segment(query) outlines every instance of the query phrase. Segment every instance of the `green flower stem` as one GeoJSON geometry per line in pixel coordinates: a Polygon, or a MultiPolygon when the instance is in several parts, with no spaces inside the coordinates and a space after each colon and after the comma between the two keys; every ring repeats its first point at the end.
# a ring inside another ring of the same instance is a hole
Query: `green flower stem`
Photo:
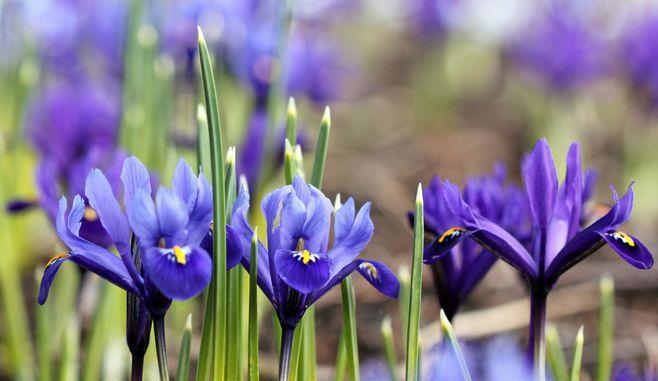
{"type": "Polygon", "coordinates": [[[600,300],[599,331],[599,343],[598,358],[597,381],[610,381],[613,358],[614,313],[614,284],[612,278],[608,276],[604,276],[600,282],[600,300]]]}
{"type": "Polygon", "coordinates": [[[396,381],[398,379],[397,368],[397,357],[395,352],[395,348],[393,334],[391,319],[388,315],[382,321],[380,330],[384,348],[386,361],[389,368],[390,373],[392,381],[396,381]]]}
{"type": "Polygon", "coordinates": [[[359,368],[358,345],[356,329],[355,302],[354,290],[352,284],[350,275],[341,282],[341,291],[343,310],[343,322],[345,333],[345,342],[347,365],[347,371],[351,381],[359,381],[360,377],[359,372],[359,368]]]}
{"type": "Polygon", "coordinates": [[[167,359],[166,343],[165,330],[164,318],[162,317],[153,320],[154,332],[156,346],[156,350],[158,362],[159,373],[160,377],[160,381],[169,381],[169,375],[167,359]]]}
{"type": "Polygon", "coordinates": [[[295,333],[295,329],[290,327],[282,327],[281,344],[279,366],[279,381],[288,381],[291,368],[291,363],[293,344],[295,333]]]}

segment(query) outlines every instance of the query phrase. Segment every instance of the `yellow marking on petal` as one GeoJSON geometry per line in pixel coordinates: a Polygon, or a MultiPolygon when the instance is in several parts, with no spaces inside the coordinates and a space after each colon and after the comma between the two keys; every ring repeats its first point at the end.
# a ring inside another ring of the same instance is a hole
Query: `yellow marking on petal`
{"type": "Polygon", "coordinates": [[[628,235],[625,233],[621,231],[616,231],[610,234],[616,239],[620,240],[627,245],[631,247],[635,247],[635,243],[633,239],[628,235]]]}
{"type": "Polygon", "coordinates": [[[58,260],[67,258],[69,256],[66,254],[58,254],[49,259],[45,267],[47,268],[52,265],[52,264],[58,260]]]}
{"type": "Polygon", "coordinates": [[[463,231],[464,233],[465,229],[461,227],[457,226],[449,229],[442,234],[439,238],[438,241],[439,243],[443,243],[446,239],[451,238],[449,239],[459,236],[463,231]]]}
{"type": "Polygon", "coordinates": [[[182,249],[178,246],[174,246],[172,250],[176,259],[176,262],[182,265],[185,265],[187,261],[186,256],[182,249]]]}
{"type": "Polygon", "coordinates": [[[360,266],[365,269],[365,270],[373,279],[377,280],[379,277],[378,271],[377,270],[373,264],[368,262],[363,262],[360,266]]]}
{"type": "Polygon", "coordinates": [[[92,208],[90,207],[86,207],[83,214],[85,220],[92,222],[98,219],[98,215],[96,211],[92,208]]]}
{"type": "Polygon", "coordinates": [[[310,252],[307,250],[303,250],[302,253],[302,262],[304,265],[308,265],[309,261],[310,263],[311,257],[310,252]]]}

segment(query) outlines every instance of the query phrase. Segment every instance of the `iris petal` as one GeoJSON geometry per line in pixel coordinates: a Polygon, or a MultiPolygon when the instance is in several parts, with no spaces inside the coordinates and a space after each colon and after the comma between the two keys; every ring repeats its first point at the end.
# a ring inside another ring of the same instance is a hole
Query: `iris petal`
{"type": "Polygon", "coordinates": [[[126,202],[126,207],[129,223],[133,231],[141,241],[143,246],[158,246],[160,228],[155,205],[151,197],[144,188],[135,193],[131,200],[126,202]]]}
{"type": "Polygon", "coordinates": [[[150,177],[147,169],[136,157],[132,156],[125,159],[123,168],[121,174],[121,178],[124,185],[124,199],[126,205],[131,202],[132,197],[138,190],[142,189],[150,196],[152,191],[150,177]]]}
{"type": "Polygon", "coordinates": [[[172,299],[185,300],[190,298],[196,295],[206,287],[210,281],[212,272],[212,261],[209,254],[197,246],[191,245],[176,249],[183,251],[184,259],[179,258],[173,253],[173,249],[168,250],[152,247],[145,250],[143,254],[144,269],[150,280],[163,294],[172,299]]]}
{"type": "Polygon", "coordinates": [[[173,177],[171,187],[174,194],[178,197],[185,201],[189,213],[191,213],[195,205],[198,191],[196,184],[197,179],[192,171],[191,167],[187,164],[183,158],[181,158],[176,166],[173,177]]]}
{"type": "MultiPolygon", "coordinates": [[[[353,260],[361,253],[372,237],[374,230],[374,226],[370,217],[371,203],[365,203],[351,222],[347,219],[339,218],[335,219],[336,230],[341,229],[348,232],[342,236],[340,240],[336,239],[332,247],[327,254],[332,259],[332,277],[353,260]],[[343,226],[338,227],[339,224],[343,226]]],[[[337,215],[341,212],[339,208],[337,215]]]]}
{"type": "Polygon", "coordinates": [[[635,237],[620,231],[611,230],[602,234],[603,239],[627,262],[637,268],[642,269],[648,269],[652,267],[654,262],[653,258],[647,247],[635,237]]]}
{"type": "Polygon", "coordinates": [[[96,211],[105,230],[109,234],[120,253],[125,253],[129,251],[130,243],[130,234],[127,221],[108,181],[104,174],[99,169],[93,169],[87,177],[85,185],[85,194],[89,200],[90,206],[96,211]]]}
{"type": "Polygon", "coordinates": [[[185,229],[189,221],[189,215],[184,201],[167,188],[161,187],[158,191],[156,197],[156,206],[157,214],[160,230],[159,235],[167,240],[171,240],[174,242],[184,242],[187,237],[182,235],[185,234],[185,229]]]}
{"type": "Polygon", "coordinates": [[[392,298],[397,298],[399,293],[400,284],[394,273],[383,263],[376,261],[362,261],[357,267],[357,271],[374,287],[383,294],[392,298]]]}
{"type": "Polygon", "coordinates": [[[289,286],[303,294],[307,294],[319,288],[328,281],[331,267],[331,262],[327,256],[310,253],[305,251],[306,254],[290,251],[292,250],[279,249],[276,254],[275,259],[278,273],[280,278],[289,286]]]}
{"type": "Polygon", "coordinates": [[[552,154],[548,142],[544,139],[540,139],[524,164],[523,175],[526,188],[529,198],[531,211],[535,221],[535,225],[545,230],[550,220],[553,212],[557,197],[558,185],[557,174],[552,154]]]}

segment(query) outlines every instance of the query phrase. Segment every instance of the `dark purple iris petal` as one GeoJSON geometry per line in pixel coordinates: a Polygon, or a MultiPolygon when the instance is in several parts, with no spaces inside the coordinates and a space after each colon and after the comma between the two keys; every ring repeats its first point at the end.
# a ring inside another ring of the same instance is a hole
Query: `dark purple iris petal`
{"type": "Polygon", "coordinates": [[[383,294],[394,299],[398,297],[400,285],[394,273],[383,263],[376,261],[367,261],[363,260],[357,267],[357,271],[374,287],[383,294]]]}
{"type": "Polygon", "coordinates": [[[533,217],[533,223],[539,228],[546,229],[550,220],[551,220],[558,194],[558,185],[557,174],[551,151],[547,141],[544,139],[540,139],[526,161],[523,169],[525,186],[529,197],[530,207],[533,217]]]}
{"type": "Polygon", "coordinates": [[[144,269],[149,278],[160,291],[169,298],[179,300],[186,300],[196,295],[204,289],[210,281],[212,270],[212,262],[209,254],[197,246],[188,246],[180,247],[176,246],[171,249],[161,249],[153,247],[146,249],[143,254],[144,269]],[[177,256],[175,252],[182,253],[177,256]]]}
{"type": "Polygon", "coordinates": [[[305,250],[300,252],[281,249],[275,254],[275,260],[279,277],[289,286],[303,294],[307,294],[320,287],[328,281],[330,273],[331,260],[324,255],[320,255],[309,252],[305,250]]]}

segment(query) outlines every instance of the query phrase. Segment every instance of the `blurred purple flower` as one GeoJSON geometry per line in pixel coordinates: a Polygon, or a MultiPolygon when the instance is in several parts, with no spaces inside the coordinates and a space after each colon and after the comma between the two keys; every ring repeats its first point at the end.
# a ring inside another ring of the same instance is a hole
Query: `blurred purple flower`
{"type": "Polygon", "coordinates": [[[508,53],[515,63],[531,72],[551,88],[558,90],[570,90],[587,83],[604,72],[604,60],[603,44],[589,28],[582,17],[578,17],[567,9],[556,5],[544,13],[540,13],[539,19],[528,24],[527,28],[522,34],[508,49],[508,53]]]}
{"type": "Polygon", "coordinates": [[[449,28],[450,14],[461,0],[413,0],[408,2],[411,22],[414,29],[420,37],[429,38],[443,37],[449,28]]]}
{"type": "MultiPolygon", "coordinates": [[[[431,266],[439,303],[449,319],[453,318],[460,306],[473,290],[486,275],[496,261],[496,256],[470,241],[464,241],[452,249],[452,254],[437,260],[431,257],[431,246],[427,248],[424,261],[431,266]]],[[[517,238],[529,234],[528,223],[529,211],[526,197],[519,188],[505,184],[507,176],[504,166],[498,164],[490,174],[468,180],[463,195],[467,203],[483,216],[513,232],[517,238]]],[[[452,233],[451,228],[459,225],[458,219],[451,213],[443,199],[445,190],[439,177],[435,176],[423,193],[425,213],[425,228],[432,238],[442,240],[448,238],[452,233]]],[[[409,212],[410,221],[413,221],[413,213],[409,212]]]]}
{"type": "Polygon", "coordinates": [[[615,367],[612,374],[611,381],[658,381],[658,375],[653,367],[646,368],[644,373],[637,373],[632,367],[627,364],[623,364],[615,367]]]}
{"type": "MultiPolygon", "coordinates": [[[[524,353],[512,337],[501,336],[479,342],[470,342],[462,343],[461,348],[472,379],[484,381],[507,381],[511,380],[530,381],[534,379],[532,367],[526,358],[524,353]]],[[[465,381],[461,373],[459,364],[452,349],[443,343],[439,343],[429,350],[423,357],[425,366],[423,381],[465,381]]]]}
{"type": "Polygon", "coordinates": [[[658,41],[655,37],[658,33],[658,14],[651,14],[644,18],[631,24],[625,33],[622,43],[622,57],[633,82],[637,85],[647,88],[653,98],[654,102],[658,102],[658,69],[655,64],[658,57],[658,41]]]}

